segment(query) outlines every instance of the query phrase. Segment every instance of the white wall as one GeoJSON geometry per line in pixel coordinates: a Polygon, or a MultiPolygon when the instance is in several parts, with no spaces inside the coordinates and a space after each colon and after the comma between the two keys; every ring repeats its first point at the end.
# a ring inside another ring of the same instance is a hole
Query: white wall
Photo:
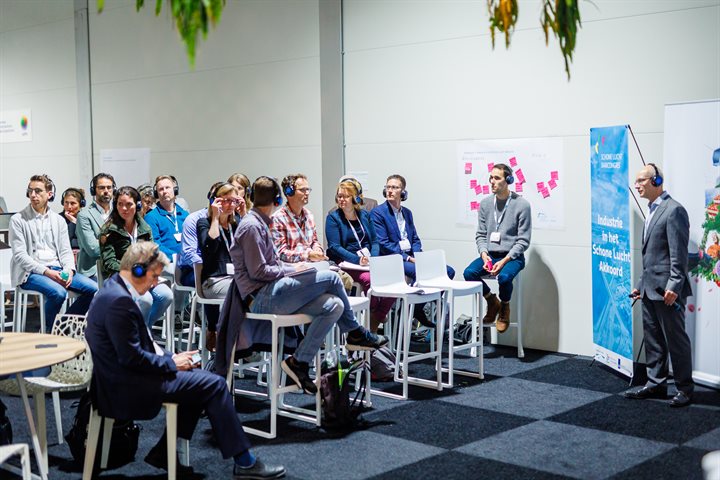
{"type": "Polygon", "coordinates": [[[262,174],[279,177],[300,171],[307,174],[314,189],[309,208],[321,212],[319,46],[317,0],[278,1],[274,0],[228,1],[220,22],[199,45],[195,70],[190,70],[184,49],[165,9],[157,19],[154,14],[154,3],[137,14],[133,2],[119,1],[107,2],[104,13],[90,15],[90,27],[95,165],[97,169],[100,149],[143,147],[151,148],[151,176],[171,172],[179,179],[181,192],[195,210],[204,205],[209,185],[236,172],[243,172],[252,179],[262,174]]]}
{"type": "MultiPolygon", "coordinates": [[[[679,101],[720,97],[720,6],[718,0],[670,1],[610,1],[580,2],[583,26],[579,33],[571,81],[567,81],[561,54],[554,39],[545,47],[537,0],[520,2],[520,22],[508,51],[500,35],[494,52],[491,47],[485,1],[454,1],[346,0],[344,9],[346,160],[347,170],[368,170],[371,176],[365,192],[378,199],[387,174],[402,173],[408,179],[409,201],[425,249],[444,248],[459,276],[476,254],[473,229],[455,225],[455,146],[460,140],[538,137],[562,137],[564,145],[564,178],[573,180],[565,185],[565,230],[535,230],[524,277],[525,345],[552,351],[592,354],[592,341],[589,173],[589,128],[623,123],[632,125],[646,160],[662,164],[663,105],[679,101]]],[[[641,164],[631,146],[631,176],[641,164]]]]}
{"type": "Polygon", "coordinates": [[[8,143],[0,144],[0,195],[4,197],[11,212],[26,206],[25,191],[29,177],[37,173],[46,173],[53,179],[58,189],[58,200],[53,204],[54,210],[60,210],[60,193],[70,185],[79,186],[80,177],[78,155],[77,105],[73,0],[1,0],[0,5],[0,110],[31,109],[33,142],[8,143]]]}

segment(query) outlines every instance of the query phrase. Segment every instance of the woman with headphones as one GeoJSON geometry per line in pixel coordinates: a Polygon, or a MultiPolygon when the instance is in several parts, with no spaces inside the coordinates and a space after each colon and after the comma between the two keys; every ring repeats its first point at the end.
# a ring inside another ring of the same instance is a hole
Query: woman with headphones
{"type": "MultiPolygon", "coordinates": [[[[236,212],[237,205],[243,201],[234,185],[230,183],[224,183],[217,187],[209,199],[208,216],[199,219],[197,223],[197,236],[202,258],[201,284],[206,298],[224,299],[232,282],[234,271],[233,263],[229,251],[231,246],[234,242],[234,233],[241,218],[236,212]]],[[[214,309],[206,309],[208,330],[206,334],[206,347],[209,351],[215,348],[218,315],[218,311],[214,309]]]]}
{"type": "Polygon", "coordinates": [[[68,229],[68,235],[70,239],[71,247],[74,251],[79,249],[76,233],[77,216],[81,208],[85,206],[86,202],[84,189],[71,187],[64,191],[61,197],[63,208],[61,215],[66,221],[68,229]]]}
{"type": "MultiPolygon", "coordinates": [[[[328,243],[327,254],[330,260],[338,264],[346,262],[361,266],[369,266],[370,256],[379,256],[379,246],[372,221],[368,212],[362,209],[363,200],[358,182],[351,180],[345,180],[338,185],[336,193],[336,203],[338,208],[327,215],[325,226],[326,239],[328,243]]],[[[384,321],[395,300],[390,298],[373,297],[370,305],[371,319],[371,331],[376,332],[379,324],[384,321]]],[[[370,271],[359,270],[347,268],[346,272],[355,281],[361,284],[365,293],[370,287],[370,271]]]]}
{"type": "MultiPolygon", "coordinates": [[[[142,202],[139,192],[131,186],[124,186],[116,190],[114,197],[114,206],[108,219],[100,231],[99,239],[101,254],[102,274],[106,278],[120,271],[120,260],[130,246],[139,241],[153,241],[151,229],[141,216],[142,202]]],[[[138,305],[148,326],[151,327],[163,315],[173,302],[173,294],[170,288],[164,283],[160,283],[137,300],[138,305]]]]}

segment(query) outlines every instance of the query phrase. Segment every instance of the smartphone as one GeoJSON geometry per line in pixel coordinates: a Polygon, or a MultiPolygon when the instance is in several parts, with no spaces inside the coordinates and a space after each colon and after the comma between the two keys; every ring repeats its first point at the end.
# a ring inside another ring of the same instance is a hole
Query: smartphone
{"type": "Polygon", "coordinates": [[[201,360],[202,358],[200,353],[194,353],[191,358],[191,361],[193,365],[201,363],[201,360]]]}

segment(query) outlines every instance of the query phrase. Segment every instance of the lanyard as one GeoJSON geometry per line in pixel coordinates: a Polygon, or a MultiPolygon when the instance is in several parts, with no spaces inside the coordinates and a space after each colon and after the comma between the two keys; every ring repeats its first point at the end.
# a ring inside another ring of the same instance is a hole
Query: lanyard
{"type": "MultiPolygon", "coordinates": [[[[309,248],[311,248],[311,243],[306,235],[306,233],[307,233],[305,228],[301,229],[296,221],[292,212],[288,209],[289,216],[296,228],[299,234],[305,245],[309,248]]],[[[304,227],[308,226],[307,225],[307,218],[304,227]]]]}
{"type": "MultiPolygon", "coordinates": [[[[220,233],[226,246],[228,253],[230,252],[230,249],[234,242],[234,238],[231,233],[231,235],[229,241],[225,233],[225,229],[224,229],[220,226],[219,225],[220,233]]],[[[232,229],[229,226],[228,230],[232,233],[232,229]]]]}
{"type": "Polygon", "coordinates": [[[172,212],[168,212],[169,215],[166,215],[166,217],[172,216],[172,220],[174,224],[175,230],[176,233],[180,233],[179,230],[177,218],[176,207],[175,205],[172,212]]]}
{"type": "MultiPolygon", "coordinates": [[[[359,238],[355,229],[350,220],[348,220],[349,225],[350,223],[351,230],[355,238],[358,243],[360,249],[362,249],[362,245],[361,238],[359,238]]],[[[361,221],[360,220],[358,216],[358,222],[360,226],[362,233],[362,239],[366,238],[365,237],[365,231],[361,221]]]]}
{"type": "Polygon", "coordinates": [[[511,197],[509,196],[503,209],[499,217],[498,218],[497,205],[497,197],[494,197],[494,207],[493,209],[494,217],[496,225],[496,231],[499,231],[500,227],[500,225],[503,219],[509,203],[510,203],[511,197]]]}

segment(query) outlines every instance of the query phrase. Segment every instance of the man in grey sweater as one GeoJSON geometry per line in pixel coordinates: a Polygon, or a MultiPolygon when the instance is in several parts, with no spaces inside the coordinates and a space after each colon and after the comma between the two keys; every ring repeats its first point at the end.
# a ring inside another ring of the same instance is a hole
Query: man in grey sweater
{"type": "Polygon", "coordinates": [[[496,164],[492,170],[489,179],[493,195],[487,196],[481,201],[478,213],[478,226],[476,234],[476,243],[480,257],[473,261],[464,271],[464,279],[470,281],[483,281],[483,294],[487,302],[487,311],[482,323],[489,324],[495,322],[498,333],[505,332],[509,326],[510,314],[510,303],[513,287],[513,279],[525,266],[524,252],[529,248],[531,233],[531,208],[529,202],[514,192],[510,192],[509,187],[514,181],[512,168],[504,164],[496,164]],[[482,279],[488,275],[497,278],[499,286],[499,300],[482,279]]]}

